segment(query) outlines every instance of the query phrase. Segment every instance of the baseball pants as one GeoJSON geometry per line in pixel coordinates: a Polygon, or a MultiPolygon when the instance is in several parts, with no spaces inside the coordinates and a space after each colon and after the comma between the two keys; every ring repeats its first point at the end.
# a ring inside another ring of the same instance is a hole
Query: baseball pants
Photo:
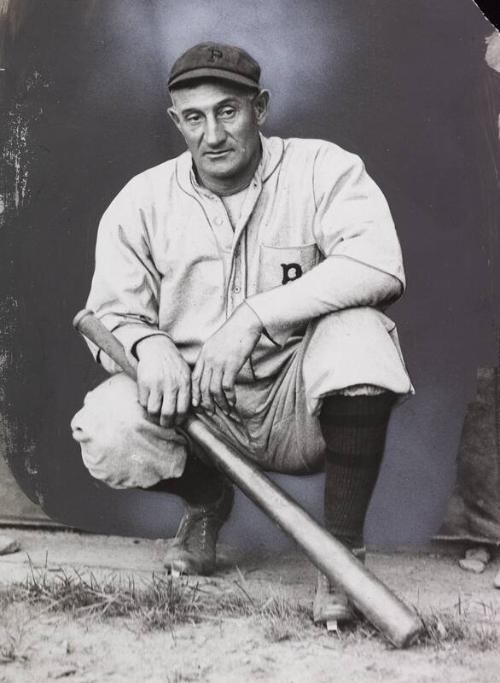
{"type": "MultiPolygon", "coordinates": [[[[236,385],[236,408],[228,417],[218,408],[213,416],[199,412],[199,417],[220,436],[266,470],[298,474],[316,471],[323,466],[324,442],[321,434],[318,417],[322,398],[333,393],[379,393],[385,390],[404,395],[413,391],[401,354],[395,324],[384,314],[374,309],[365,307],[348,309],[326,315],[309,324],[305,335],[297,345],[288,361],[273,377],[236,385]]],[[[92,476],[115,488],[148,488],[165,479],[181,477],[188,453],[196,451],[196,447],[180,429],[168,429],[150,422],[138,402],[135,382],[121,373],[110,377],[86,395],[83,407],[72,420],[73,437],[80,443],[84,463],[92,476]]]]}

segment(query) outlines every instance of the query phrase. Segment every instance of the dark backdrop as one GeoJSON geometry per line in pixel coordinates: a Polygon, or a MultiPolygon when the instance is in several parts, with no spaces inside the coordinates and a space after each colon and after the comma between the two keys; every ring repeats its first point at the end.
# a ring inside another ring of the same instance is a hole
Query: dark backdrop
{"type": "MultiPolygon", "coordinates": [[[[453,481],[456,452],[466,404],[473,397],[476,367],[496,362],[497,301],[500,287],[498,268],[498,75],[485,65],[485,39],[492,29],[472,0],[312,0],[306,3],[295,0],[198,0],[78,0],[9,0],[0,11],[2,50],[0,131],[4,148],[1,182],[0,257],[0,446],[23,490],[55,519],[88,530],[156,537],[173,533],[178,522],[179,504],[159,494],[110,490],[88,477],[68,425],[85,392],[100,377],[81,341],[71,329],[71,317],[84,304],[93,268],[93,251],[98,218],[114,195],[131,176],[182,151],[183,143],[166,119],[165,77],[174,57],[199,40],[216,39],[242,44],[263,64],[263,80],[273,93],[272,115],[266,130],[267,134],[327,138],[361,155],[390,202],[405,252],[409,285],[406,297],[392,309],[417,393],[393,414],[385,463],[369,516],[368,540],[386,545],[423,541],[439,527],[453,481]]],[[[252,505],[240,496],[234,517],[224,532],[226,539],[277,547],[286,541],[252,505]]],[[[276,477],[316,515],[321,511],[321,475],[300,478],[276,477]]]]}
{"type": "Polygon", "coordinates": [[[500,25],[500,7],[497,0],[477,0],[477,4],[485,14],[490,21],[498,28],[500,25]]]}

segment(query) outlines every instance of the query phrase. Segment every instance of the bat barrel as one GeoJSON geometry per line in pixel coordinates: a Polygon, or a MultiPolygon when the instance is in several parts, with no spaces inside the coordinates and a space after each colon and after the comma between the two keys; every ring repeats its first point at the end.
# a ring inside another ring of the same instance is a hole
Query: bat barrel
{"type": "Polygon", "coordinates": [[[312,562],[333,582],[347,594],[353,603],[365,616],[376,627],[399,649],[408,646],[421,630],[421,620],[346,548],[323,528],[302,508],[253,464],[238,456],[229,446],[225,444],[199,419],[189,417],[182,427],[210,455],[213,462],[255,503],[289,535],[296,541],[312,562]]]}

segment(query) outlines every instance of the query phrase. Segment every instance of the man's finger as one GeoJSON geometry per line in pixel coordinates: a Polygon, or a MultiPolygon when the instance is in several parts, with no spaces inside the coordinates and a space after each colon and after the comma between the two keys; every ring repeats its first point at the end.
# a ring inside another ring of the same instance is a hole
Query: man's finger
{"type": "Polygon", "coordinates": [[[185,387],[181,387],[177,395],[176,418],[176,425],[182,422],[186,416],[189,410],[191,403],[191,393],[189,384],[185,387]]]}
{"type": "Polygon", "coordinates": [[[156,416],[160,413],[162,402],[162,394],[157,390],[151,390],[148,397],[147,404],[147,410],[148,414],[156,416]]]}
{"type": "Polygon", "coordinates": [[[215,413],[215,406],[210,391],[210,384],[211,380],[212,370],[208,365],[204,365],[203,372],[199,383],[201,398],[201,404],[205,410],[211,414],[215,413]]]}
{"type": "Polygon", "coordinates": [[[215,369],[212,373],[210,384],[210,392],[214,401],[224,413],[229,414],[231,409],[224,392],[222,379],[223,377],[223,373],[222,369],[215,369]]]}
{"type": "Polygon", "coordinates": [[[203,361],[200,359],[198,359],[191,375],[191,398],[192,404],[195,408],[199,406],[201,401],[200,380],[203,373],[203,361]]]}
{"type": "Polygon", "coordinates": [[[139,381],[137,385],[138,399],[139,404],[145,409],[147,410],[148,402],[150,391],[149,387],[145,384],[143,382],[139,381]]]}
{"type": "Polygon", "coordinates": [[[172,427],[176,416],[177,394],[177,390],[166,390],[163,395],[163,401],[161,407],[160,422],[160,426],[168,428],[172,427]]]}
{"type": "Polygon", "coordinates": [[[234,387],[236,380],[237,372],[233,368],[227,367],[225,370],[222,382],[222,386],[225,394],[226,399],[231,409],[236,405],[236,396],[234,387]]]}

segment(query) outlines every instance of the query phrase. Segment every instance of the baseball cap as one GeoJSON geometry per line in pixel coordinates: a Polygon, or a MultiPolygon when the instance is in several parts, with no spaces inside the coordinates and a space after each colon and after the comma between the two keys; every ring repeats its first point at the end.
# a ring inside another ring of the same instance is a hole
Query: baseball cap
{"type": "Polygon", "coordinates": [[[170,73],[168,83],[169,88],[191,80],[203,78],[216,78],[230,81],[253,88],[259,89],[259,81],[261,70],[259,64],[244,50],[238,47],[216,42],[204,42],[196,45],[185,52],[175,62],[170,73]]]}

